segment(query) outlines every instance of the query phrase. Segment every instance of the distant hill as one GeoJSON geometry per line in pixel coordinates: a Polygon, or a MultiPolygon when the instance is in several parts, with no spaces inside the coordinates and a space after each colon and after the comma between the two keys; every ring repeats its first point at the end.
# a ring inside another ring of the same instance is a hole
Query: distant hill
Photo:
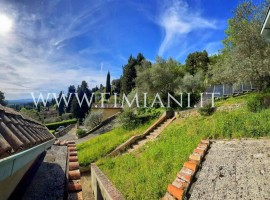
{"type": "Polygon", "coordinates": [[[17,104],[18,105],[30,103],[33,103],[33,99],[18,99],[14,100],[6,100],[8,103],[8,105],[12,105],[17,104]]]}

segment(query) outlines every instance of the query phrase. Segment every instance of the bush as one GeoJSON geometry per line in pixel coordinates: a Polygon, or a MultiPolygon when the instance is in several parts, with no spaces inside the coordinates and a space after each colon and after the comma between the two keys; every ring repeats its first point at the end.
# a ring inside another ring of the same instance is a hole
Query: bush
{"type": "Polygon", "coordinates": [[[67,126],[71,124],[76,124],[77,122],[77,120],[75,119],[70,119],[72,120],[61,121],[63,122],[58,122],[47,124],[45,124],[48,129],[51,130],[55,130],[60,126],[67,126]]]}
{"type": "Polygon", "coordinates": [[[103,114],[103,112],[101,111],[97,111],[95,112],[91,112],[86,118],[84,122],[84,125],[87,127],[92,129],[98,125],[102,122],[103,114]]]}
{"type": "Polygon", "coordinates": [[[140,124],[138,119],[137,119],[135,114],[132,109],[125,109],[119,116],[118,118],[120,123],[121,123],[124,129],[128,130],[132,130],[132,129],[136,128],[137,125],[140,124]]]}
{"type": "Polygon", "coordinates": [[[44,123],[46,124],[60,122],[62,121],[62,119],[59,115],[58,117],[53,117],[44,119],[44,123]]]}
{"type": "Polygon", "coordinates": [[[214,106],[213,108],[212,105],[213,104],[209,103],[204,106],[199,108],[198,111],[200,114],[200,115],[205,116],[209,116],[213,114],[215,110],[214,106]]]}
{"type": "Polygon", "coordinates": [[[259,112],[264,109],[270,108],[270,93],[265,93],[267,94],[258,93],[260,94],[256,94],[252,96],[248,99],[247,106],[249,111],[254,112],[259,112]]]}
{"type": "Polygon", "coordinates": [[[84,130],[79,128],[79,129],[76,130],[76,134],[79,135],[83,135],[87,132],[84,130]]]}
{"type": "Polygon", "coordinates": [[[152,119],[159,117],[165,110],[164,108],[139,108],[137,113],[139,117],[150,117],[152,119]]]}

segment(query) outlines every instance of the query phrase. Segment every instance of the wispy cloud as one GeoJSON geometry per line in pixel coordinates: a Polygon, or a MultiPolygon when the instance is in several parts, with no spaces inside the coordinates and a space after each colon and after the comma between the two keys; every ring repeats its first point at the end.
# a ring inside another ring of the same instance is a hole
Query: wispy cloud
{"type": "Polygon", "coordinates": [[[160,46],[158,51],[158,55],[162,56],[167,50],[169,50],[172,45],[178,44],[186,38],[188,34],[194,31],[199,31],[203,29],[217,29],[216,22],[217,21],[213,20],[207,19],[201,16],[200,12],[189,7],[188,2],[181,0],[169,0],[162,4],[160,10],[159,14],[157,18],[157,23],[164,29],[165,35],[163,40],[160,46]]]}
{"type": "Polygon", "coordinates": [[[73,45],[69,42],[74,38],[83,36],[92,31],[97,30],[101,25],[101,21],[104,16],[100,10],[108,2],[102,1],[95,1],[89,6],[83,7],[76,13],[71,2],[61,1],[45,1],[45,3],[38,1],[31,5],[30,1],[28,5],[23,6],[19,3],[12,3],[4,2],[0,3],[0,12],[10,18],[14,23],[13,28],[10,33],[0,36],[0,78],[2,82],[0,86],[0,90],[4,91],[7,99],[22,98],[30,97],[30,92],[59,92],[60,89],[65,89],[71,84],[77,85],[83,80],[90,81],[90,88],[99,83],[105,82],[105,76],[100,71],[100,62],[96,60],[92,60],[90,55],[88,60],[86,56],[80,54],[90,54],[99,51],[92,47],[90,53],[85,51],[80,53],[73,52],[74,50],[68,46],[73,45]],[[65,9],[56,9],[60,6],[66,5],[65,9]]]}

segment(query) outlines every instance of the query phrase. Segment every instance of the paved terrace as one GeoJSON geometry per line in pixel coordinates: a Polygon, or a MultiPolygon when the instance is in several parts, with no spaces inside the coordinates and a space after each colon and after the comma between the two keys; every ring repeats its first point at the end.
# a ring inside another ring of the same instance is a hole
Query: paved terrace
{"type": "Polygon", "coordinates": [[[270,139],[259,139],[257,140],[244,140],[222,141],[217,141],[212,144],[204,162],[202,168],[191,192],[190,200],[233,200],[237,199],[254,200],[254,199],[261,200],[270,200],[270,139]]]}

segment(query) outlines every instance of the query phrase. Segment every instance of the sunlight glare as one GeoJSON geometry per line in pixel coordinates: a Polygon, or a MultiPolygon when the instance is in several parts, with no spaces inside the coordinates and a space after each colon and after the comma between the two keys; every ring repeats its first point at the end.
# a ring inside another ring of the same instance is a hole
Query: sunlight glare
{"type": "Polygon", "coordinates": [[[0,14],[0,34],[4,34],[2,35],[6,34],[11,31],[13,24],[12,20],[7,16],[3,14],[0,14]]]}

